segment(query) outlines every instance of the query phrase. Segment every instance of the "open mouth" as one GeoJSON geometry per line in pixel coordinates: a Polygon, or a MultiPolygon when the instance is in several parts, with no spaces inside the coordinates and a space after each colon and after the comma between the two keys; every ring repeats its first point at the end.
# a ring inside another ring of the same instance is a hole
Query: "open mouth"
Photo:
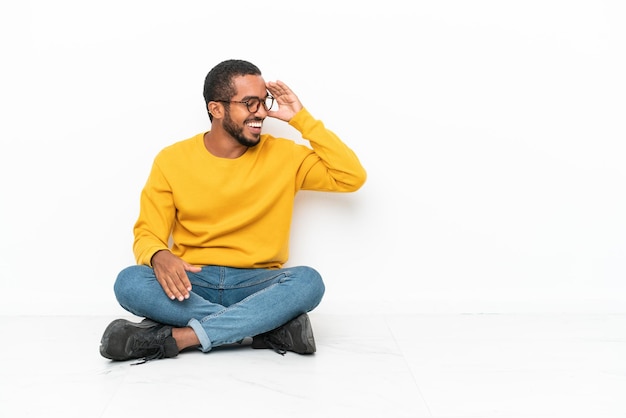
{"type": "Polygon", "coordinates": [[[262,120],[257,120],[246,123],[246,125],[250,130],[252,133],[259,134],[261,131],[263,123],[262,120]]]}

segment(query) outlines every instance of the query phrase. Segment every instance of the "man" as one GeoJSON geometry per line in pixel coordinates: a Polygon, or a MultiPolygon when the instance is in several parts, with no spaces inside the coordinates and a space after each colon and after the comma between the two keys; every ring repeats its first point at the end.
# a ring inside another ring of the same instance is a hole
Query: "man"
{"type": "Polygon", "coordinates": [[[106,329],[101,339],[100,354],[108,359],[117,360],[169,358],[190,347],[198,347],[205,353],[218,346],[235,343],[252,336],[252,348],[271,348],[283,355],[287,351],[303,354],[315,353],[316,345],[308,315],[321,301],[325,288],[319,273],[312,268],[304,266],[284,268],[289,254],[288,246],[294,199],[299,190],[350,192],[358,190],[365,183],[366,173],[353,151],[319,121],[313,118],[290,88],[281,81],[265,82],[258,67],[244,60],[227,60],[214,67],[205,78],[204,95],[212,129],[165,148],[157,155],[140,198],[140,212],[134,228],[134,253],[138,264],[122,270],[113,286],[117,300],[126,310],[145,319],[139,323],[117,318],[106,329]],[[311,147],[261,133],[266,116],[285,121],[298,130],[311,147]]]}

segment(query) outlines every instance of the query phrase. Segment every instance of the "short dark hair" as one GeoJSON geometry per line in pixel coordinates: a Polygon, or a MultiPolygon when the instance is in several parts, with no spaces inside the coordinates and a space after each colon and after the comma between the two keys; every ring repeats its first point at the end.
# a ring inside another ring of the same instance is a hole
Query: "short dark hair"
{"type": "MultiPolygon", "coordinates": [[[[203,93],[205,101],[205,106],[208,112],[208,102],[218,100],[230,100],[237,93],[233,81],[234,77],[249,75],[262,75],[260,69],[255,65],[245,60],[229,59],[218,64],[210,70],[205,79],[203,93]]],[[[209,117],[212,121],[212,116],[210,113],[209,117]]]]}

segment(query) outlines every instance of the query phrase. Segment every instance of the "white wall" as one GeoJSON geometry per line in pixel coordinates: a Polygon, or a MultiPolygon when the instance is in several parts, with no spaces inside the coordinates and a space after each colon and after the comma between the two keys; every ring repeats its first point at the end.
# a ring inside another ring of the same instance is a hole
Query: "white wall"
{"type": "MultiPolygon", "coordinates": [[[[0,208],[0,276],[4,295],[0,314],[123,314],[111,291],[117,272],[133,262],[131,245],[139,195],[155,153],[164,146],[209,128],[202,97],[203,79],[209,69],[224,58],[243,58],[258,64],[267,80],[282,79],[295,90],[309,110],[353,147],[369,172],[368,182],[358,193],[347,195],[304,193],[298,197],[290,263],[315,265],[325,276],[328,292],[319,311],[506,312],[626,312],[626,126],[626,9],[622,1],[399,1],[372,2],[306,1],[135,1],[33,0],[0,5],[0,32],[4,58],[1,70],[0,178],[3,196],[0,208]]],[[[274,120],[265,129],[297,139],[297,132],[274,120]]]]}

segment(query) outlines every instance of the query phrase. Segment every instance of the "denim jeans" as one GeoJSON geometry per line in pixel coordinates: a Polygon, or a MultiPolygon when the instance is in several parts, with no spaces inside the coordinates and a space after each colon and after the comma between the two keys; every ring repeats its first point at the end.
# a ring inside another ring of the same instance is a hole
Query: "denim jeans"
{"type": "Polygon", "coordinates": [[[123,308],[135,315],[149,318],[158,322],[176,327],[191,326],[200,340],[202,351],[207,352],[220,345],[229,344],[272,330],[301,314],[313,310],[320,302],[326,289],[319,273],[312,268],[304,266],[276,269],[244,269],[216,266],[204,266],[199,273],[187,272],[192,285],[189,299],[181,301],[169,299],[158,282],[152,268],[144,265],[133,265],[121,271],[114,285],[114,291],[118,301],[123,308]]]}

